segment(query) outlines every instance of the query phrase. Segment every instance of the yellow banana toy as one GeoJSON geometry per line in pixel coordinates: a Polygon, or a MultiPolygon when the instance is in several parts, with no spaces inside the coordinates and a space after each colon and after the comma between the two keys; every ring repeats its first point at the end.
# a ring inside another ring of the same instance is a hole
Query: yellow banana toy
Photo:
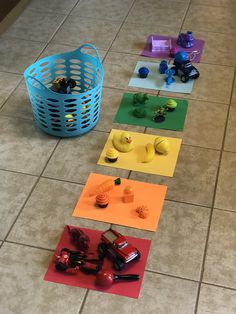
{"type": "Polygon", "coordinates": [[[145,146],[146,151],[146,155],[144,160],[142,161],[145,163],[147,163],[152,161],[155,155],[155,148],[153,144],[149,143],[145,146]]]}

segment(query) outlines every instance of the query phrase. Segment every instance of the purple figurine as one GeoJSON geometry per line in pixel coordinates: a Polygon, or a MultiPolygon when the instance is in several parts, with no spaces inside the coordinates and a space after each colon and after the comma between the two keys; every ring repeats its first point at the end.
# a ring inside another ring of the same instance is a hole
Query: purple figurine
{"type": "Polygon", "coordinates": [[[180,46],[184,48],[190,48],[194,46],[194,38],[191,31],[186,32],[188,33],[182,33],[178,36],[177,43],[180,46]]]}

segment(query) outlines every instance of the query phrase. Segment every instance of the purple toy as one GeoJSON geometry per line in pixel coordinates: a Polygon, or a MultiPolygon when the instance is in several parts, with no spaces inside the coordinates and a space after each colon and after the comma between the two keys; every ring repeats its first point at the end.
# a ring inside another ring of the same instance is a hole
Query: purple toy
{"type": "Polygon", "coordinates": [[[194,46],[194,38],[191,31],[186,32],[188,33],[182,33],[178,36],[177,43],[180,46],[184,48],[190,48],[194,46]]]}

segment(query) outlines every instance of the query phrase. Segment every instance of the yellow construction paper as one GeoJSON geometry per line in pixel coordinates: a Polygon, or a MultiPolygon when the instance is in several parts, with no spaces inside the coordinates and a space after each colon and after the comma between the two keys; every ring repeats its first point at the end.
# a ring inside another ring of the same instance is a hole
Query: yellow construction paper
{"type": "Polygon", "coordinates": [[[131,152],[125,153],[119,152],[119,156],[117,161],[113,163],[107,161],[105,156],[106,152],[109,148],[113,147],[112,140],[113,136],[115,132],[123,132],[123,130],[116,129],[112,129],[107,140],[97,163],[100,165],[137,171],[147,173],[165,176],[173,177],[174,172],[180,148],[182,140],[178,138],[166,137],[169,141],[170,149],[168,155],[163,155],[156,153],[152,161],[148,163],[141,162],[144,160],[146,152],[145,147],[147,143],[154,143],[154,141],[159,135],[144,134],[135,132],[128,132],[132,138],[134,144],[134,148],[131,152]]]}

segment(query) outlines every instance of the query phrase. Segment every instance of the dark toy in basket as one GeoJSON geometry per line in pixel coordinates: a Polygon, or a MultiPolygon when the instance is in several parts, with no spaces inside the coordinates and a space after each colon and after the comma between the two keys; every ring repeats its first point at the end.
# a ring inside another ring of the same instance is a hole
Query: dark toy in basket
{"type": "Polygon", "coordinates": [[[70,79],[67,81],[66,82],[65,78],[57,78],[52,82],[52,86],[51,89],[55,92],[63,94],[71,94],[71,90],[76,86],[76,81],[72,79],[70,79]]]}

